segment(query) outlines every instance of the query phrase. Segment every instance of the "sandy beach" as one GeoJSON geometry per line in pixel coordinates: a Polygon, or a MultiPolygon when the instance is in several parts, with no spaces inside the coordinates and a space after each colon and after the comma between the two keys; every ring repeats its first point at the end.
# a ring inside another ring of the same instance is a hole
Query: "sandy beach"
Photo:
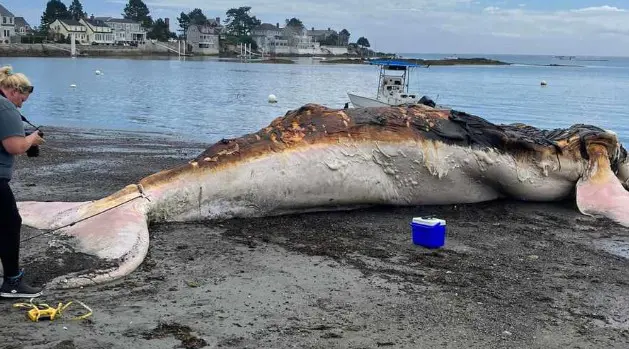
{"type": "MultiPolygon", "coordinates": [[[[119,282],[71,290],[45,290],[44,300],[51,304],[78,300],[92,308],[93,316],[79,322],[71,319],[74,307],[62,319],[33,323],[26,318],[24,309],[12,308],[13,300],[0,300],[0,347],[5,348],[388,348],[627,348],[629,344],[629,305],[628,230],[606,220],[580,215],[573,201],[557,203],[530,203],[499,201],[482,204],[395,208],[391,207],[215,222],[152,224],[149,255],[137,270],[119,282]],[[431,215],[447,220],[448,238],[444,249],[430,250],[411,244],[409,223],[412,217],[431,215]]],[[[197,156],[209,145],[166,139],[157,134],[59,128],[46,128],[46,141],[38,158],[19,157],[12,186],[18,200],[79,201],[99,199],[149,174],[181,164],[197,156]]],[[[62,273],[91,266],[90,256],[77,256],[49,243],[49,236],[24,226],[22,262],[30,279],[40,285],[62,273]]]]}

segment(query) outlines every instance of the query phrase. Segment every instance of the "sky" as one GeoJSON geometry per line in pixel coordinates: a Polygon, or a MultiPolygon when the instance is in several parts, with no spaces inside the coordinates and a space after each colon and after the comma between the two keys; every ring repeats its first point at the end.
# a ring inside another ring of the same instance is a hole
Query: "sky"
{"type": "MultiPolygon", "coordinates": [[[[532,54],[610,56],[629,56],[629,0],[623,0],[289,0],[250,0],[240,3],[229,0],[145,0],[153,19],[170,17],[172,31],[178,28],[177,18],[182,11],[187,13],[195,8],[200,8],[208,18],[220,17],[222,22],[228,9],[243,6],[251,6],[251,13],[263,22],[283,25],[287,18],[298,17],[307,28],[324,29],[331,28],[337,30],[346,29],[351,33],[350,41],[354,42],[361,36],[367,37],[373,49],[380,51],[398,53],[499,54],[532,54]]],[[[1,4],[18,16],[23,16],[33,26],[39,25],[41,16],[45,9],[47,0],[0,0],[1,4]]],[[[81,0],[84,10],[90,15],[120,17],[128,0],[81,0]]],[[[72,0],[62,0],[68,7],[72,0]]]]}

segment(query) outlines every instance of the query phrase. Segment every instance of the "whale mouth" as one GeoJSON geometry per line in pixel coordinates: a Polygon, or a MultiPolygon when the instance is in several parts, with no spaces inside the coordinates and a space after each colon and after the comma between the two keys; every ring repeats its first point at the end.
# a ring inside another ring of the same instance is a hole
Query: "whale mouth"
{"type": "Polygon", "coordinates": [[[587,168],[584,174],[577,183],[576,188],[576,195],[577,205],[581,213],[592,216],[604,216],[626,227],[629,227],[629,191],[627,191],[627,180],[623,184],[613,171],[610,162],[607,147],[600,144],[590,144],[587,149],[589,159],[587,168]]]}

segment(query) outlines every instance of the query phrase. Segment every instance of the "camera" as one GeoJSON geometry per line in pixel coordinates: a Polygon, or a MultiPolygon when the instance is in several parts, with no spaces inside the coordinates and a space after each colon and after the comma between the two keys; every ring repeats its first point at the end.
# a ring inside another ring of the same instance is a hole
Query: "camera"
{"type": "MultiPolygon", "coordinates": [[[[37,145],[31,145],[31,146],[26,152],[27,156],[30,157],[38,157],[39,155],[39,146],[37,145]]],[[[42,137],[43,139],[44,133],[40,130],[36,130],[34,131],[27,131],[25,132],[25,136],[27,136],[33,133],[34,132],[38,132],[40,137],[42,137]]]]}

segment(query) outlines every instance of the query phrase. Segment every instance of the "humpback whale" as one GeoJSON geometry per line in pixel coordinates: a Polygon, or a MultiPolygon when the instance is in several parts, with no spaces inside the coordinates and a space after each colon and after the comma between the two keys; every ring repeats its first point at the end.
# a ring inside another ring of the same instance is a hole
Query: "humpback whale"
{"type": "Polygon", "coordinates": [[[524,124],[499,125],[465,112],[420,105],[347,109],[334,109],[315,104],[307,104],[273,120],[269,125],[254,133],[216,142],[196,158],[177,167],[152,174],[99,200],[84,202],[18,202],[24,225],[50,231],[53,238],[70,240],[75,251],[91,255],[107,262],[106,267],[63,275],[52,280],[47,286],[65,288],[91,285],[116,280],[130,273],[141,264],[149,249],[149,222],[211,220],[276,215],[313,211],[349,209],[371,205],[437,205],[481,202],[505,197],[531,201],[551,201],[575,198],[578,208],[583,214],[606,217],[624,226],[629,226],[629,164],[627,153],[615,133],[592,125],[577,124],[565,129],[544,130],[524,124]]]}

